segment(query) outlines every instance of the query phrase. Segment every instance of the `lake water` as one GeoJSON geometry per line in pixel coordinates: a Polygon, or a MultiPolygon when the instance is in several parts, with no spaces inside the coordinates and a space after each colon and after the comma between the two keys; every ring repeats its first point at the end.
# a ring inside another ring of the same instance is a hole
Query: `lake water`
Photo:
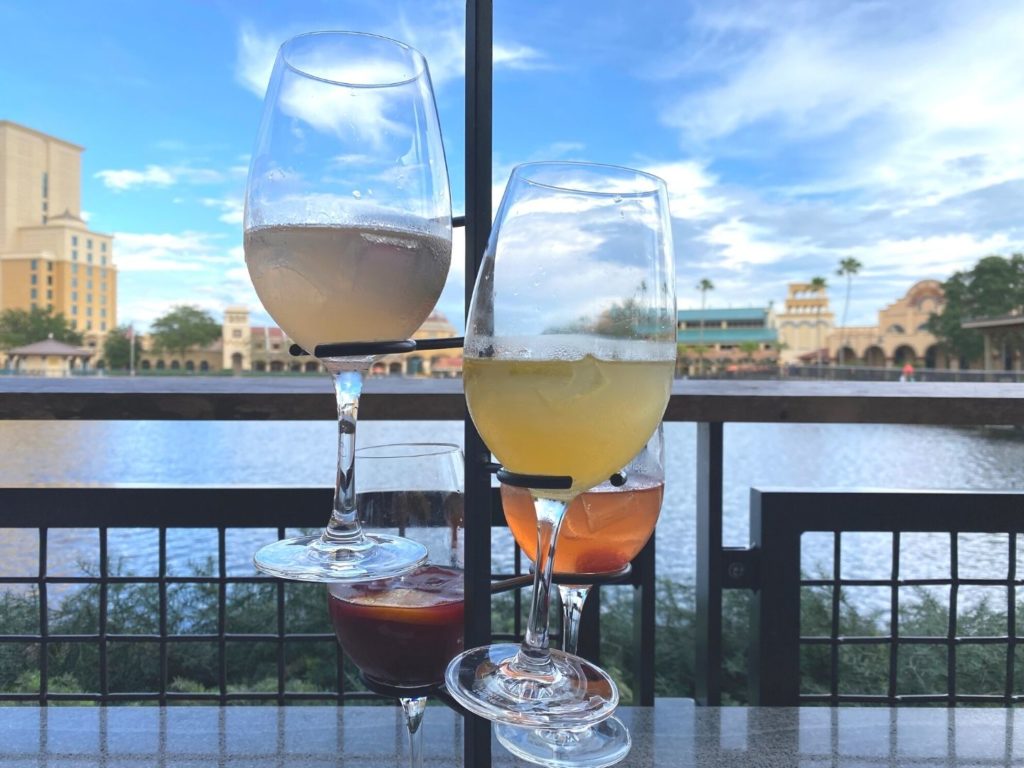
{"type": "MultiPolygon", "coordinates": [[[[328,422],[25,422],[0,422],[0,483],[147,483],[325,485],[332,481],[336,447],[334,426],[328,422]]],[[[748,507],[750,487],[976,489],[1012,489],[1024,486],[1024,441],[1011,433],[974,429],[892,425],[730,425],[725,428],[725,544],[742,547],[748,543],[748,507]]],[[[693,424],[667,424],[667,496],[657,531],[658,573],[690,584],[694,580],[696,429],[693,424]]],[[[405,441],[462,442],[462,426],[457,423],[363,422],[359,434],[361,445],[405,441]]],[[[90,570],[97,549],[95,532],[54,532],[50,552],[51,574],[68,575],[90,570]]],[[[142,529],[111,533],[111,554],[124,573],[155,574],[156,532],[142,529]]],[[[854,577],[888,576],[888,538],[844,535],[844,575],[854,577]]],[[[31,574],[36,567],[35,533],[0,531],[0,575],[31,574]]],[[[948,556],[947,537],[921,536],[909,541],[910,550],[900,559],[906,576],[932,573],[948,556]]],[[[171,568],[179,573],[204,552],[216,552],[215,536],[198,531],[176,533],[168,539],[171,568]]],[[[976,536],[961,542],[961,559],[977,567],[1005,569],[1006,549],[999,538],[976,536]]],[[[251,573],[251,551],[274,533],[247,530],[229,538],[229,572],[251,573]]],[[[808,540],[803,565],[811,571],[829,568],[831,542],[808,540]]],[[[509,563],[509,539],[497,533],[494,546],[496,567],[509,563]]]]}

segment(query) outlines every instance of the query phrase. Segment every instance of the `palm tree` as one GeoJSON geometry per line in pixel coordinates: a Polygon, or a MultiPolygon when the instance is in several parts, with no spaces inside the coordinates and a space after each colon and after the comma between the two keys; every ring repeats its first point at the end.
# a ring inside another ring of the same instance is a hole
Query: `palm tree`
{"type": "Polygon", "coordinates": [[[704,356],[704,347],[703,340],[705,319],[704,314],[706,299],[706,293],[711,290],[714,290],[714,285],[710,279],[706,278],[702,278],[696,286],[696,289],[700,291],[701,295],[701,313],[699,331],[699,340],[700,358],[699,367],[700,375],[703,375],[704,363],[703,354],[704,356]]]}
{"type": "MultiPolygon", "coordinates": [[[[820,337],[821,332],[820,317],[822,307],[819,303],[817,310],[818,318],[815,323],[816,337],[816,350],[818,371],[820,376],[821,367],[822,363],[820,337]]],[[[827,282],[825,278],[820,276],[814,276],[810,282],[810,290],[816,293],[823,293],[827,288],[827,282]]]]}
{"type": "Polygon", "coordinates": [[[743,356],[742,358],[743,362],[754,362],[754,357],[760,348],[759,342],[751,341],[743,341],[738,344],[738,348],[743,356]]]}
{"type": "Polygon", "coordinates": [[[855,257],[848,257],[840,260],[839,267],[836,272],[837,276],[846,278],[846,287],[844,305],[841,324],[843,331],[838,358],[838,363],[841,368],[844,362],[844,353],[847,341],[847,315],[851,289],[852,277],[857,274],[863,265],[855,257]]]}

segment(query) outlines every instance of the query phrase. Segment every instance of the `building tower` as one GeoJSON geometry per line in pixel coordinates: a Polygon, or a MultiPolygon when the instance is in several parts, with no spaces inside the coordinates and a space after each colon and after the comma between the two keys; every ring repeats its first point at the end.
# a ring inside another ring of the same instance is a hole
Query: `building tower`
{"type": "Polygon", "coordinates": [[[232,306],[225,309],[222,335],[223,343],[223,369],[238,372],[252,370],[252,342],[248,308],[243,306],[232,306]]]}
{"type": "Polygon", "coordinates": [[[101,347],[102,336],[117,324],[117,272],[113,261],[112,236],[90,230],[81,217],[81,147],[9,121],[0,121],[0,309],[52,308],[54,313],[62,313],[74,329],[84,334],[88,346],[101,347]]]}
{"type": "MultiPolygon", "coordinates": [[[[784,363],[800,362],[802,358],[807,358],[802,362],[816,362],[810,357],[826,347],[828,336],[834,326],[834,315],[830,308],[829,300],[826,289],[815,289],[811,283],[789,283],[784,311],[776,315],[779,342],[783,345],[780,360],[784,363]]],[[[827,350],[821,355],[827,358],[827,350]]]]}

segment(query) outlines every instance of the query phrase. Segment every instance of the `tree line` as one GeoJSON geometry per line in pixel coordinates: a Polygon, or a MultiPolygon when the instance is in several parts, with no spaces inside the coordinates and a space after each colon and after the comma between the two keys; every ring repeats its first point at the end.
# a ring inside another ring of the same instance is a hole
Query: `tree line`
{"type": "MultiPolygon", "coordinates": [[[[944,346],[949,354],[965,362],[978,359],[983,353],[983,338],[979,331],[961,328],[963,321],[972,318],[1001,316],[1024,310],[1024,253],[1014,253],[1008,257],[993,255],[983,257],[972,268],[956,272],[942,284],[946,303],[941,313],[932,313],[926,327],[944,346]]],[[[210,344],[221,336],[221,327],[208,312],[192,305],[177,305],[153,322],[150,333],[154,352],[184,356],[188,350],[210,344]]],[[[7,350],[49,338],[75,345],[82,345],[83,334],[75,330],[64,316],[49,309],[34,308],[30,310],[10,309],[0,312],[0,350],[7,350]]],[[[132,338],[137,360],[142,352],[140,339],[128,326],[119,325],[106,335],[102,356],[108,369],[121,370],[129,368],[132,338]]],[[[853,277],[858,274],[863,265],[853,257],[840,260],[836,275],[845,279],[845,294],[842,315],[844,328],[850,301],[853,277]]],[[[637,322],[637,314],[627,305],[618,317],[601,318],[610,327],[602,330],[610,332],[623,323],[631,326],[637,322]]],[[[711,279],[704,278],[695,286],[701,296],[701,309],[705,309],[707,293],[715,289],[711,279]]],[[[816,275],[810,282],[813,290],[824,290],[827,285],[825,278],[816,275]]],[[[697,346],[703,359],[703,343],[697,346]]]]}
{"type": "MultiPolygon", "coordinates": [[[[206,311],[191,305],[177,305],[156,319],[151,326],[152,350],[157,353],[184,356],[189,349],[207,346],[221,337],[221,325],[206,311]]],[[[34,307],[30,310],[8,309],[0,313],[0,350],[10,350],[49,338],[72,345],[82,345],[84,334],[74,329],[62,313],[55,313],[50,309],[34,307]]],[[[133,342],[135,359],[138,360],[142,352],[140,337],[128,325],[118,325],[105,336],[102,357],[107,368],[113,370],[125,370],[129,368],[133,342]]]]}
{"type": "MultiPolygon", "coordinates": [[[[945,299],[942,311],[931,313],[926,327],[939,341],[950,355],[966,364],[981,357],[983,353],[983,336],[978,330],[962,328],[962,322],[974,318],[995,317],[1024,312],[1024,253],[1014,253],[1010,256],[990,255],[981,258],[972,268],[958,271],[942,283],[945,299]]],[[[841,327],[845,329],[853,279],[864,265],[853,257],[840,260],[836,275],[846,280],[841,327]]],[[[701,293],[701,310],[705,307],[706,294],[715,288],[710,279],[704,278],[694,287],[701,293]]],[[[808,281],[812,291],[824,291],[828,285],[825,277],[817,276],[808,281]]],[[[843,364],[844,339],[840,352],[839,365],[843,364]]]]}
{"type": "Polygon", "coordinates": [[[979,260],[971,269],[959,271],[943,283],[945,306],[942,314],[932,313],[927,327],[946,347],[949,352],[963,361],[978,360],[983,354],[983,336],[979,331],[962,327],[963,321],[974,318],[1002,316],[1021,311],[1024,306],[1024,253],[1015,253],[1008,257],[990,255],[979,260]]]}

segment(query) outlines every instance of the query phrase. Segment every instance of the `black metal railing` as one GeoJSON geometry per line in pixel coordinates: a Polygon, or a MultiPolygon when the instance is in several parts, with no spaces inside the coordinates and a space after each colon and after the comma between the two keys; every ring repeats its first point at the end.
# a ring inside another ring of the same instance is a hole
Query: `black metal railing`
{"type": "Polygon", "coordinates": [[[722,550],[723,572],[718,575],[718,588],[753,589],[750,635],[750,702],[773,706],[865,704],[885,705],[920,704],[995,704],[1009,706],[1024,701],[1017,652],[1023,637],[1017,625],[1017,595],[1024,582],[1016,565],[1020,537],[1024,532],[1024,492],[771,491],[754,489],[751,495],[751,548],[722,550]],[[965,572],[960,539],[977,534],[1001,535],[1007,564],[1001,573],[965,572]],[[849,571],[843,560],[843,538],[867,534],[885,539],[871,576],[849,571]],[[921,565],[900,560],[903,538],[921,533],[936,534],[946,542],[947,565],[942,556],[927,564],[928,577],[920,577],[921,565]],[[964,594],[971,587],[1001,593],[982,624],[981,634],[964,629],[964,594]],[[816,534],[830,537],[831,562],[822,573],[807,573],[802,566],[803,537],[816,534]],[[935,599],[930,625],[905,615],[902,610],[920,599],[904,592],[921,589],[946,591],[945,600],[935,599]],[[846,623],[857,590],[884,595],[886,604],[869,611],[881,619],[846,623]],[[959,659],[985,648],[984,690],[967,690],[959,659]],[[926,662],[935,667],[937,655],[945,657],[941,672],[927,680],[902,674],[928,648],[936,651],[926,662]],[[816,598],[823,616],[815,620],[806,605],[816,598]],[[820,680],[807,673],[812,666],[824,672],[820,680]],[[945,573],[934,572],[944,563],[945,573]]]}
{"type": "MultiPolygon", "coordinates": [[[[38,537],[37,561],[30,574],[1,571],[0,588],[26,592],[38,601],[37,621],[0,634],[0,652],[33,649],[20,657],[34,656],[38,680],[35,691],[0,690],[0,702],[88,702],[104,704],[150,702],[169,704],[184,702],[249,703],[345,702],[379,696],[346,683],[346,663],[327,621],[326,593],[322,585],[285,582],[247,569],[229,569],[228,538],[232,532],[257,529],[283,538],[286,528],[319,528],[332,497],[330,488],[204,487],[0,487],[0,531],[33,531],[38,537]],[[111,559],[110,535],[114,530],[143,527],[156,533],[155,561],[147,574],[120,574],[111,559]],[[317,645],[333,659],[335,670],[331,687],[316,691],[290,689],[287,652],[296,645],[317,645]],[[51,568],[51,532],[73,528],[80,539],[87,530],[97,534],[98,557],[90,572],[69,575],[65,570],[51,568]],[[78,691],[56,690],[52,651],[71,646],[95,659],[94,689],[78,691]],[[273,649],[273,690],[241,690],[229,674],[230,659],[249,649],[273,649]],[[209,690],[174,690],[172,661],[200,646],[214,649],[215,681],[209,690]],[[205,529],[213,533],[210,551],[197,551],[195,556],[210,563],[187,574],[172,572],[168,556],[169,531],[205,529]],[[134,665],[151,650],[150,690],[113,690],[113,649],[134,648],[134,665]],[[88,604],[95,604],[95,625],[64,632],[52,626],[51,613],[68,598],[67,589],[90,589],[88,604]],[[267,603],[273,604],[268,626],[234,631],[228,620],[233,588],[258,588],[262,593],[250,605],[266,615],[267,603]],[[188,617],[193,627],[172,626],[169,619],[177,591],[203,590],[209,599],[188,617]],[[290,601],[302,593],[305,608],[319,614],[314,630],[289,631],[290,601]],[[122,611],[153,611],[154,616],[127,631],[115,625],[110,612],[115,605],[122,611]],[[150,605],[127,606],[116,594],[125,589],[155,589],[150,605]]],[[[653,704],[654,586],[653,541],[636,559],[630,573],[617,582],[633,586],[638,622],[633,656],[640,661],[631,686],[641,704],[653,704]]],[[[496,638],[521,641],[522,589],[532,584],[517,546],[512,556],[513,572],[489,574],[488,584],[511,579],[513,630],[496,638]]],[[[600,586],[595,586],[585,614],[581,643],[586,656],[598,662],[600,643],[600,586]]],[[[505,526],[496,489],[491,489],[493,527],[505,526]]],[[[229,554],[248,563],[249,551],[229,554]]],[[[11,623],[0,616],[0,626],[11,623]]]]}
{"type": "MultiPolygon", "coordinates": [[[[346,689],[341,655],[332,632],[299,633],[286,631],[286,588],[294,586],[268,576],[228,574],[227,535],[232,529],[259,528],[275,530],[282,538],[287,527],[314,527],[322,524],[323,510],[330,504],[331,490],[319,488],[57,487],[0,488],[0,529],[38,529],[38,568],[34,574],[0,576],[0,584],[36,594],[39,606],[37,631],[0,635],[0,648],[35,646],[38,660],[38,690],[34,692],[0,691],[0,701],[75,702],[111,703],[152,701],[163,705],[182,701],[199,702],[267,701],[282,704],[300,701],[343,701],[373,696],[364,691],[346,689]],[[285,659],[286,643],[320,643],[332,645],[337,667],[336,689],[317,692],[288,690],[285,659]],[[143,527],[157,530],[156,575],[120,575],[110,564],[108,541],[111,530],[143,527]],[[50,570],[50,532],[61,528],[90,529],[98,534],[99,556],[93,573],[86,575],[53,574],[50,570]],[[276,691],[230,691],[228,675],[228,647],[259,645],[275,647],[276,691]],[[274,593],[274,624],[259,632],[233,633],[227,625],[228,592],[235,585],[263,585],[274,593]],[[154,585],[158,593],[154,631],[124,633],[110,627],[111,592],[128,585],[154,585]],[[169,678],[169,658],[193,643],[216,646],[216,683],[214,691],[174,691],[169,678]],[[91,648],[97,663],[95,690],[71,692],[54,690],[51,684],[51,651],[64,644],[91,648]],[[129,646],[152,648],[158,668],[153,691],[111,691],[111,648],[129,646]],[[171,575],[168,568],[168,531],[185,528],[214,530],[217,550],[197,554],[210,560],[213,568],[188,575],[171,575]],[[51,631],[50,615],[65,596],[56,593],[71,587],[91,589],[95,594],[97,614],[96,631],[65,633],[51,631]],[[176,590],[192,587],[217,591],[207,614],[195,617],[208,631],[174,633],[168,627],[168,608],[176,590]]],[[[300,585],[306,589],[324,591],[322,585],[300,585]]]]}

